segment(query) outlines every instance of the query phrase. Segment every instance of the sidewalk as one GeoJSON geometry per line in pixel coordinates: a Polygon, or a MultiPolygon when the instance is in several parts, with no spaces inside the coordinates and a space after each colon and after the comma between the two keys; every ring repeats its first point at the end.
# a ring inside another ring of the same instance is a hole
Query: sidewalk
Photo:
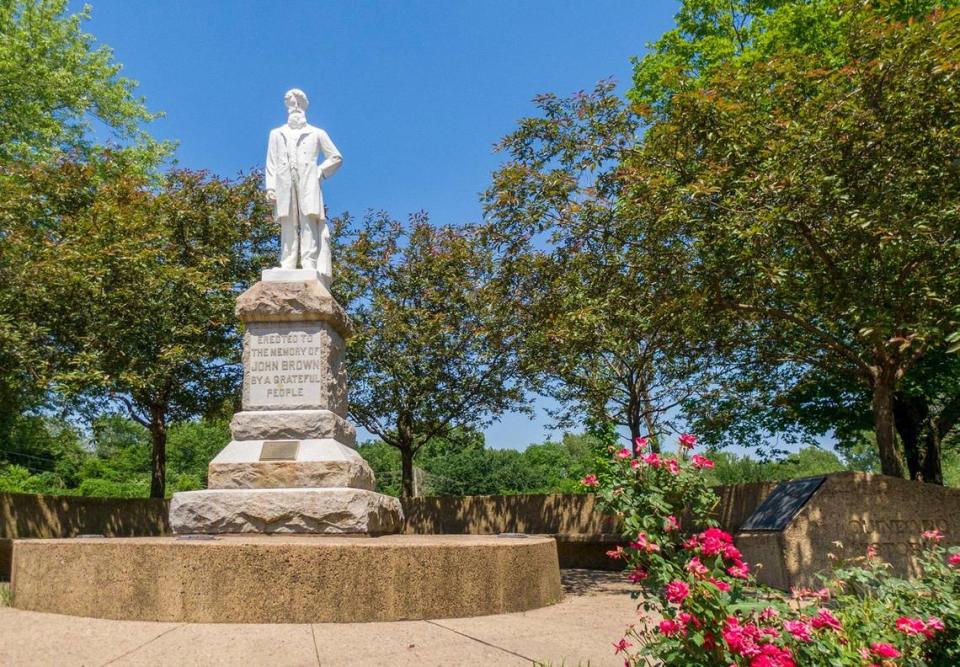
{"type": "Polygon", "coordinates": [[[0,608],[0,665],[23,666],[178,666],[199,665],[340,666],[381,665],[423,667],[455,665],[521,665],[546,664],[564,667],[622,665],[610,646],[637,617],[623,574],[583,570],[563,570],[565,597],[561,603],[529,612],[472,618],[356,624],[263,625],[187,624],[101,620],[0,608]]]}

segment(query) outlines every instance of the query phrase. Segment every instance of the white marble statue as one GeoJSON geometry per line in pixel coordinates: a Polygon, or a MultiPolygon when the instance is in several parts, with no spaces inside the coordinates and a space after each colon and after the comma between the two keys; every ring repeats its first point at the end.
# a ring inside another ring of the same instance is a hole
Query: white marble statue
{"type": "Polygon", "coordinates": [[[292,89],[285,94],[284,100],[288,113],[287,125],[271,130],[269,137],[266,163],[265,184],[267,197],[276,204],[276,216],[281,226],[281,269],[296,269],[298,256],[303,269],[316,270],[325,284],[329,285],[332,275],[328,227],[326,221],[320,181],[330,177],[341,165],[342,157],[326,132],[306,123],[307,97],[300,89],[292,89]],[[322,152],[324,159],[318,166],[317,161],[322,152]]]}

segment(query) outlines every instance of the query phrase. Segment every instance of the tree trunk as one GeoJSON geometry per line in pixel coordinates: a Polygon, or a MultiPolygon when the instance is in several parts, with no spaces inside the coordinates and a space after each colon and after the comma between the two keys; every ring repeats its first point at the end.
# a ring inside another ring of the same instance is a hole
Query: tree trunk
{"type": "Polygon", "coordinates": [[[414,497],[414,470],[413,466],[414,454],[412,447],[406,447],[400,448],[401,458],[402,475],[401,492],[401,497],[406,499],[414,497]]]}
{"type": "Polygon", "coordinates": [[[944,483],[941,462],[941,444],[939,434],[939,429],[935,423],[929,423],[924,444],[925,448],[921,473],[922,480],[926,483],[936,484],[942,486],[944,483]]]}
{"type": "Polygon", "coordinates": [[[635,416],[631,415],[628,419],[628,427],[630,431],[630,448],[635,457],[640,454],[635,445],[636,439],[641,436],[641,431],[639,422],[635,416]]]}
{"type": "Polygon", "coordinates": [[[903,478],[904,472],[902,456],[898,447],[894,413],[895,373],[887,369],[881,369],[875,377],[872,389],[872,408],[874,429],[881,463],[881,472],[886,475],[903,478]]]}
{"type": "Polygon", "coordinates": [[[903,444],[904,452],[910,479],[934,484],[943,485],[943,479],[941,463],[941,449],[939,425],[936,419],[931,419],[929,407],[925,398],[921,396],[907,396],[898,391],[894,397],[894,414],[897,432],[903,444]]]}
{"type": "Polygon", "coordinates": [[[924,455],[921,444],[921,433],[926,422],[928,410],[925,400],[921,397],[905,395],[901,392],[895,392],[893,402],[893,411],[896,430],[902,443],[910,480],[922,479],[923,471],[924,455]]]}
{"type": "Polygon", "coordinates": [[[150,428],[152,443],[152,473],[150,498],[165,498],[165,483],[166,445],[167,435],[164,410],[158,406],[152,406],[150,428]]]}
{"type": "Polygon", "coordinates": [[[642,400],[641,404],[642,408],[642,418],[645,424],[648,435],[649,443],[652,452],[661,453],[661,448],[656,420],[654,416],[654,408],[649,393],[645,384],[641,388],[642,400]]]}
{"type": "Polygon", "coordinates": [[[397,440],[394,444],[400,450],[401,458],[401,498],[411,498],[415,496],[414,472],[413,461],[417,450],[415,434],[412,424],[412,419],[409,414],[399,413],[397,420],[397,440]]]}

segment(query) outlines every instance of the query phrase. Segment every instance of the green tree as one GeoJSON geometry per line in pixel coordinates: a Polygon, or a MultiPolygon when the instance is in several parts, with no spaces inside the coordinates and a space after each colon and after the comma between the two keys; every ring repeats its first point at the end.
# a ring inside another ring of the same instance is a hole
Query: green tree
{"type": "Polygon", "coordinates": [[[368,215],[362,223],[341,230],[337,254],[340,271],[333,289],[353,320],[356,332],[348,348],[351,418],[401,453],[402,496],[413,495],[413,462],[418,451],[431,439],[450,435],[457,428],[479,427],[507,411],[525,408],[523,374],[518,352],[520,334],[513,305],[502,296],[494,254],[475,227],[431,226],[424,215],[414,215],[406,226],[383,215],[368,215]]]}
{"type": "Polygon", "coordinates": [[[90,18],[90,8],[86,6],[76,14],[68,14],[68,0],[1,0],[0,5],[0,165],[12,160],[45,161],[62,152],[87,151],[94,145],[90,137],[91,122],[95,120],[113,133],[116,140],[139,150],[148,163],[153,162],[166,148],[154,144],[141,128],[141,124],[156,118],[135,94],[136,82],[120,76],[121,65],[113,60],[113,52],[106,46],[95,47],[95,37],[82,31],[82,23],[90,18]]]}
{"type": "Polygon", "coordinates": [[[206,488],[209,462],[232,440],[229,428],[229,419],[218,417],[210,419],[177,422],[171,425],[168,436],[168,468],[177,491],[206,488]]]}
{"type": "Polygon", "coordinates": [[[816,447],[805,447],[779,460],[766,461],[758,460],[748,455],[738,455],[728,452],[714,452],[709,455],[715,463],[715,467],[708,471],[707,478],[711,484],[737,484],[749,482],[776,481],[831,474],[849,469],[857,469],[843,462],[835,453],[816,447]]]}
{"type": "Polygon", "coordinates": [[[685,280],[667,252],[657,257],[635,251],[643,221],[621,203],[623,182],[619,172],[635,144],[642,117],[612,94],[613,83],[601,82],[592,93],[580,93],[566,100],[544,94],[535,99],[541,114],[520,120],[518,128],[497,145],[509,159],[495,174],[484,199],[497,242],[505,248],[504,269],[514,277],[510,288],[518,294],[525,320],[524,350],[529,371],[536,376],[539,389],[559,401],[558,425],[575,426],[583,417],[624,426],[632,439],[647,435],[658,452],[660,435],[677,428],[673,422],[680,405],[707,387],[719,365],[712,362],[709,340],[697,336],[698,310],[690,306],[698,295],[684,292],[685,280]]]}
{"type": "Polygon", "coordinates": [[[113,157],[123,168],[100,171],[101,181],[113,174],[148,174],[169,151],[169,146],[152,142],[141,126],[156,117],[135,94],[136,83],[119,75],[121,67],[107,46],[96,46],[94,37],[82,31],[82,23],[89,18],[89,7],[69,15],[67,0],[1,0],[0,5],[0,448],[12,448],[11,434],[24,414],[41,408],[52,395],[50,383],[59,360],[50,327],[46,326],[46,300],[38,297],[48,284],[41,269],[33,264],[39,248],[56,243],[59,217],[64,208],[89,205],[91,188],[75,188],[56,176],[66,162],[99,162],[103,154],[91,129],[94,122],[99,132],[109,132],[113,157]],[[23,243],[28,237],[37,244],[23,243]]]}
{"type": "Polygon", "coordinates": [[[848,9],[841,33],[845,66],[824,68],[822,58],[785,47],[766,60],[747,67],[720,65],[711,76],[709,88],[674,93],[667,112],[656,116],[630,166],[638,173],[637,204],[647,207],[654,198],[664,213],[650,223],[664,245],[686,244],[691,278],[718,310],[738,315],[740,337],[751,345],[742,351],[750,367],[782,374],[788,383],[817,367],[827,377],[845,376],[869,393],[873,426],[884,474],[903,476],[904,459],[896,434],[894,399],[912,368],[947,347],[947,339],[958,327],[959,281],[953,268],[958,258],[957,175],[960,135],[952,119],[957,113],[955,10],[910,22],[898,22],[868,6],[848,9]],[[663,187],[649,187],[654,177],[663,187]]]}
{"type": "Polygon", "coordinates": [[[126,162],[109,155],[81,163],[66,161],[33,169],[24,186],[31,194],[22,203],[4,210],[9,232],[2,240],[8,245],[10,261],[0,266],[7,283],[20,286],[19,304],[24,316],[49,337],[54,381],[62,393],[98,410],[123,405],[130,417],[150,431],[152,442],[152,497],[164,497],[167,426],[215,410],[235,394],[239,380],[240,333],[232,311],[237,293],[252,282],[274,248],[275,236],[255,173],[234,183],[198,172],[172,171],[156,190],[150,189],[142,177],[123,173],[126,162]],[[52,225],[36,225],[38,208],[52,225]]]}

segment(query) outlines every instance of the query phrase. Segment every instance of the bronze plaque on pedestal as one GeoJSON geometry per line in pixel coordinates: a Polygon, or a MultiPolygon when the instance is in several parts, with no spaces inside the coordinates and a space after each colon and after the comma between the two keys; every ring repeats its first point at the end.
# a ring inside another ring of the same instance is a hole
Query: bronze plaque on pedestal
{"type": "Polygon", "coordinates": [[[299,445],[299,441],[293,440],[291,441],[266,441],[263,443],[259,460],[262,461],[292,461],[296,460],[299,445]]]}

